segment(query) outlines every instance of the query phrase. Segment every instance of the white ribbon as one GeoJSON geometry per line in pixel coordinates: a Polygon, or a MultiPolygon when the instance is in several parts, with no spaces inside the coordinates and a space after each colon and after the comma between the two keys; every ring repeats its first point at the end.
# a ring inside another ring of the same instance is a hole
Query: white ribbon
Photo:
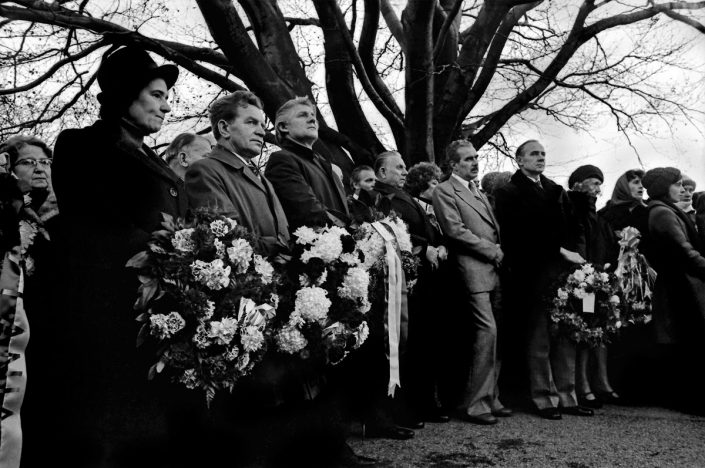
{"type": "Polygon", "coordinates": [[[371,225],[378,232],[385,242],[387,270],[387,329],[389,353],[389,372],[388,395],[393,397],[396,387],[401,387],[399,365],[399,349],[401,330],[402,288],[403,277],[401,263],[396,251],[394,235],[386,228],[382,222],[375,222],[371,225]]]}
{"type": "Polygon", "coordinates": [[[248,325],[253,325],[259,328],[263,328],[266,324],[266,320],[273,317],[275,312],[273,307],[268,304],[264,304],[257,306],[254,301],[246,297],[242,297],[240,302],[238,314],[238,321],[243,321],[244,317],[244,323],[248,325]]]}

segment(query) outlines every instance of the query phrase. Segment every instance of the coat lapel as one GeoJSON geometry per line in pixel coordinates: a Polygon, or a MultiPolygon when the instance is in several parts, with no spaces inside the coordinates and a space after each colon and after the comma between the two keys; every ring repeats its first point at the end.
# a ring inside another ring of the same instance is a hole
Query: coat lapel
{"type": "Polygon", "coordinates": [[[235,155],[217,146],[216,146],[208,157],[217,160],[227,167],[234,169],[243,173],[244,178],[266,193],[266,190],[261,180],[252,173],[252,171],[245,167],[245,165],[241,159],[235,155]]]}
{"type": "Polygon", "coordinates": [[[483,202],[471,193],[469,189],[461,184],[455,177],[451,177],[451,182],[458,197],[471,207],[484,219],[490,224],[496,228],[497,224],[492,213],[488,203],[485,200],[485,206],[482,206],[483,202]]]}
{"type": "Polygon", "coordinates": [[[152,152],[153,151],[144,144],[142,148],[143,152],[122,142],[118,141],[116,145],[122,152],[128,155],[157,175],[175,184],[180,183],[178,178],[165,163],[161,164],[158,156],[152,152]]]}

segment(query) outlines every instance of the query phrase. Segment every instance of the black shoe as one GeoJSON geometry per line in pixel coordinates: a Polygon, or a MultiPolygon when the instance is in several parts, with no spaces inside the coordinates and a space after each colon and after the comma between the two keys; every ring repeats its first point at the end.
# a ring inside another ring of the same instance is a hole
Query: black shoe
{"type": "Polygon", "coordinates": [[[364,437],[371,438],[381,438],[399,440],[406,440],[414,437],[415,434],[413,430],[398,426],[368,426],[364,433],[364,437]]]}
{"type": "Polygon", "coordinates": [[[504,407],[497,410],[492,410],[492,415],[496,417],[504,417],[502,418],[510,417],[513,415],[513,411],[508,408],[504,407]]]}
{"type": "Polygon", "coordinates": [[[351,447],[345,443],[345,446],[340,457],[340,459],[337,466],[341,468],[355,467],[364,466],[376,466],[379,462],[373,458],[355,454],[351,447]]]}
{"type": "Polygon", "coordinates": [[[578,395],[578,404],[582,406],[594,409],[600,409],[603,405],[601,400],[596,398],[594,392],[589,392],[585,394],[578,395]]]}
{"type": "Polygon", "coordinates": [[[542,418],[552,420],[558,420],[562,419],[561,412],[556,408],[550,407],[548,408],[538,409],[537,414],[542,418]]]}
{"type": "Polygon", "coordinates": [[[430,408],[426,410],[421,413],[422,419],[423,421],[435,423],[445,423],[450,421],[450,416],[442,409],[438,407],[430,408]]]}
{"type": "Polygon", "coordinates": [[[588,408],[578,405],[579,406],[565,407],[560,408],[560,413],[567,414],[577,416],[593,416],[594,412],[592,409],[588,408]]]}
{"type": "Polygon", "coordinates": [[[470,415],[464,412],[461,417],[462,420],[468,422],[480,425],[493,425],[498,422],[497,418],[490,413],[486,413],[477,415],[470,415]]]}
{"type": "Polygon", "coordinates": [[[405,419],[398,422],[396,426],[415,430],[423,429],[425,427],[425,423],[423,420],[411,419],[405,419]]]}

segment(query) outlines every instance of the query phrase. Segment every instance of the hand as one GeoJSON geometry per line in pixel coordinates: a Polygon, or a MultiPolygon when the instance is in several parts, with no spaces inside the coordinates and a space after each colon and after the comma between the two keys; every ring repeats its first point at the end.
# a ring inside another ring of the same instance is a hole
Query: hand
{"type": "Polygon", "coordinates": [[[438,257],[439,261],[443,261],[447,260],[448,256],[448,251],[446,247],[442,245],[437,248],[438,252],[438,257]]]}
{"type": "Polygon", "coordinates": [[[439,265],[438,262],[438,251],[435,247],[428,245],[426,251],[426,258],[429,262],[431,265],[433,270],[437,269],[439,265]]]}
{"type": "Polygon", "coordinates": [[[501,249],[499,244],[497,244],[497,254],[494,260],[494,262],[497,267],[501,266],[502,260],[503,262],[504,255],[503,251],[501,249]]]}
{"type": "Polygon", "coordinates": [[[581,255],[576,252],[570,251],[561,247],[560,252],[561,256],[567,261],[574,264],[583,264],[587,262],[581,255]]]}

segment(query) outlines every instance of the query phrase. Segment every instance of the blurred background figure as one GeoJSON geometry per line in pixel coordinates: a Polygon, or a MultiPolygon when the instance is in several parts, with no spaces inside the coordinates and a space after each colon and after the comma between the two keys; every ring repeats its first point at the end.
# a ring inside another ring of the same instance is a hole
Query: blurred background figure
{"type": "Polygon", "coordinates": [[[191,164],[207,155],[211,150],[211,143],[207,138],[191,133],[181,133],[168,145],[164,157],[165,161],[176,175],[182,180],[184,180],[186,171],[191,164]]]}
{"type": "Polygon", "coordinates": [[[684,190],[680,200],[675,205],[690,217],[691,221],[696,222],[696,210],[693,201],[693,197],[696,187],[696,182],[686,175],[683,175],[682,182],[683,188],[684,190]]]}
{"type": "Polygon", "coordinates": [[[505,185],[510,181],[512,174],[509,170],[504,172],[489,172],[482,177],[480,184],[481,188],[493,209],[494,209],[495,202],[494,192],[505,185]]]}

